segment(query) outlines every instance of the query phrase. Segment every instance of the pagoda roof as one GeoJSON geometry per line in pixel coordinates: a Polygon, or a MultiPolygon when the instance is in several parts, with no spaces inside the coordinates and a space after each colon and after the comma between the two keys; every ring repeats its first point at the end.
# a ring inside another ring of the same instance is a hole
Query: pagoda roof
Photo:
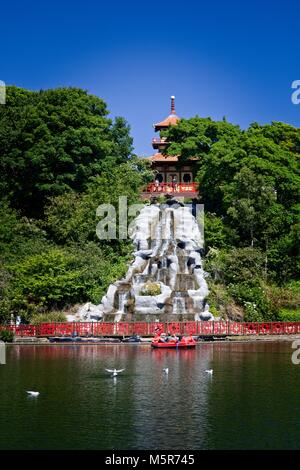
{"type": "Polygon", "coordinates": [[[168,155],[166,155],[161,153],[157,153],[149,157],[146,157],[147,159],[151,161],[164,162],[177,162],[178,160],[178,156],[168,155]]]}
{"type": "MultiPolygon", "coordinates": [[[[178,156],[176,155],[171,155],[163,154],[158,152],[158,153],[155,154],[149,157],[144,157],[148,160],[156,162],[178,162],[178,156]]],[[[195,161],[199,160],[197,156],[192,156],[187,159],[188,160],[195,161]]]]}
{"type": "MultiPolygon", "coordinates": [[[[167,155],[159,152],[152,155],[149,157],[143,157],[147,160],[149,160],[152,162],[178,162],[178,155],[167,155]]],[[[199,158],[195,156],[196,157],[190,157],[186,160],[189,161],[189,160],[194,161],[199,160],[199,158]]]]}
{"type": "Polygon", "coordinates": [[[162,129],[160,128],[165,128],[171,126],[169,125],[173,125],[177,124],[180,119],[176,114],[170,114],[169,116],[162,121],[158,123],[154,124],[155,130],[156,131],[162,129]]]}
{"type": "Polygon", "coordinates": [[[154,125],[155,131],[159,131],[161,129],[169,127],[170,125],[174,125],[177,124],[180,119],[177,115],[175,109],[175,97],[173,96],[171,96],[171,112],[169,116],[168,116],[162,121],[155,124],[154,125]]]}

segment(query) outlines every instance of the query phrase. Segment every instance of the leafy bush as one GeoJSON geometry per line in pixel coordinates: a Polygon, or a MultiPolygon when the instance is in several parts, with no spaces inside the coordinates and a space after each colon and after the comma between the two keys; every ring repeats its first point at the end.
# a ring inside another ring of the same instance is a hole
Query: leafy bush
{"type": "Polygon", "coordinates": [[[108,285],[123,275],[126,269],[126,257],[111,253],[109,257],[94,242],[86,245],[85,249],[76,246],[64,247],[54,247],[43,253],[24,258],[9,268],[13,274],[12,287],[12,302],[15,310],[21,310],[26,312],[30,315],[44,312],[48,310],[65,308],[65,306],[90,300],[99,302],[108,285]]]}
{"type": "Polygon", "coordinates": [[[244,321],[255,322],[260,322],[264,320],[264,316],[262,312],[259,309],[256,303],[252,302],[244,302],[244,306],[245,312],[244,321]]]}
{"type": "Polygon", "coordinates": [[[64,313],[60,312],[47,312],[49,313],[41,314],[33,314],[30,319],[30,324],[36,325],[40,325],[42,323],[63,322],[66,322],[66,316],[64,313]]]}
{"type": "Polygon", "coordinates": [[[205,299],[209,305],[211,313],[215,316],[224,316],[226,312],[227,307],[231,300],[229,293],[224,284],[214,282],[210,279],[208,279],[209,294],[205,299]]]}
{"type": "Polygon", "coordinates": [[[217,217],[216,214],[206,213],[204,220],[204,229],[205,241],[206,247],[220,249],[228,247],[234,243],[234,233],[229,227],[225,225],[221,217],[217,217]]]}
{"type": "Polygon", "coordinates": [[[281,309],[279,312],[279,319],[280,321],[291,322],[300,322],[300,309],[294,309],[296,310],[288,309],[281,309]]]}
{"type": "Polygon", "coordinates": [[[228,288],[230,295],[235,299],[237,303],[243,306],[245,310],[245,321],[260,321],[264,320],[268,321],[275,320],[276,316],[273,310],[267,295],[262,285],[251,286],[247,283],[238,283],[236,284],[230,284],[228,288]]]}
{"type": "Polygon", "coordinates": [[[45,209],[45,218],[43,226],[51,236],[54,241],[59,244],[68,244],[73,242],[82,244],[88,241],[94,241],[101,245],[110,245],[115,246],[117,250],[121,244],[125,241],[117,239],[117,232],[114,240],[99,240],[96,235],[96,227],[100,219],[96,214],[97,207],[102,204],[112,204],[116,211],[117,230],[120,224],[119,215],[119,197],[126,196],[128,205],[139,202],[139,191],[147,177],[147,169],[140,164],[140,171],[136,172],[136,161],[134,160],[111,168],[108,172],[103,172],[99,175],[91,177],[86,186],[85,192],[79,194],[75,192],[76,191],[49,198],[45,209]]]}
{"type": "Polygon", "coordinates": [[[265,292],[273,311],[280,317],[280,312],[285,310],[290,311],[295,310],[300,308],[300,297],[299,284],[296,282],[291,282],[284,287],[280,287],[273,284],[271,285],[265,285],[264,288],[265,292]]]}
{"type": "Polygon", "coordinates": [[[14,335],[12,331],[7,329],[3,329],[1,330],[0,331],[0,340],[6,342],[12,342],[14,337],[14,335]]]}
{"type": "Polygon", "coordinates": [[[161,288],[160,284],[157,283],[147,282],[142,288],[140,292],[140,295],[145,296],[153,296],[160,295],[161,293],[161,288]]]}

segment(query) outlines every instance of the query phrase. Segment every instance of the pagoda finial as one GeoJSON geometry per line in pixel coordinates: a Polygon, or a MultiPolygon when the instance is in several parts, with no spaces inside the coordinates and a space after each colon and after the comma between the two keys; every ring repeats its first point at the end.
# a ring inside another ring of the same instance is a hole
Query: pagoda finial
{"type": "Polygon", "coordinates": [[[171,114],[176,114],[175,109],[175,96],[171,96],[171,114]]]}

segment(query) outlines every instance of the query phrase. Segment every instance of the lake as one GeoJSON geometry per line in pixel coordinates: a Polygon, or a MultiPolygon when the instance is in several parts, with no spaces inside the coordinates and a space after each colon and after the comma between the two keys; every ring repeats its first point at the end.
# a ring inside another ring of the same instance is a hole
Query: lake
{"type": "Polygon", "coordinates": [[[170,450],[215,449],[298,449],[300,440],[300,365],[293,365],[291,361],[291,342],[258,342],[202,343],[194,350],[153,350],[147,345],[8,345],[7,350],[7,364],[0,366],[0,449],[166,449],[170,450]],[[114,380],[104,369],[113,367],[126,369],[114,380]],[[41,394],[37,398],[27,396],[26,390],[38,390],[41,394]],[[162,372],[165,367],[169,367],[169,375],[162,372]],[[206,369],[213,369],[213,375],[206,373],[206,369]]]}

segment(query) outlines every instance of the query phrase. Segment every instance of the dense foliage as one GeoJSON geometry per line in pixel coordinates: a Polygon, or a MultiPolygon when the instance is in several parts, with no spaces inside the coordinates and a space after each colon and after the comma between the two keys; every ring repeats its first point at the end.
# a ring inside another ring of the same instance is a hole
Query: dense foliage
{"type": "Polygon", "coordinates": [[[72,189],[80,192],[84,190],[89,178],[111,168],[114,165],[126,162],[130,158],[132,141],[127,124],[122,118],[117,118],[114,123],[106,117],[108,112],[104,101],[80,89],[68,88],[33,92],[14,87],[8,87],[6,106],[0,107],[0,171],[1,177],[0,192],[8,195],[14,207],[27,215],[40,216],[47,197],[62,194],[72,189]]]}
{"type": "Polygon", "coordinates": [[[209,300],[215,313],[220,312],[234,318],[244,318],[250,320],[294,319],[299,318],[300,296],[299,274],[300,268],[300,130],[290,125],[278,122],[262,126],[254,123],[245,131],[225,121],[215,122],[208,118],[196,118],[181,120],[177,126],[173,126],[163,133],[171,143],[166,151],[171,154],[179,154],[184,161],[197,155],[197,179],[200,184],[200,200],[205,206],[206,269],[210,272],[210,284],[211,292],[209,300]]]}
{"type": "Polygon", "coordinates": [[[147,165],[132,154],[132,141],[127,123],[121,118],[116,118],[114,122],[106,117],[107,113],[106,105],[102,100],[79,89],[61,89],[33,92],[9,86],[7,93],[7,105],[0,107],[0,198],[0,321],[9,321],[12,314],[21,316],[23,320],[38,323],[45,318],[63,319],[59,311],[71,308],[74,304],[88,301],[99,302],[109,283],[114,281],[124,274],[132,249],[127,240],[99,240],[96,235],[96,227],[99,220],[95,211],[100,204],[111,203],[118,209],[119,196],[127,196],[129,204],[138,201],[140,189],[150,175],[147,165]]]}
{"type": "MultiPolygon", "coordinates": [[[[147,163],[132,154],[132,141],[127,123],[123,118],[109,119],[105,102],[81,89],[69,88],[33,92],[10,86],[7,91],[7,104],[0,108],[0,321],[9,321],[12,315],[21,315],[23,320],[39,323],[46,318],[63,319],[61,312],[73,309],[74,305],[89,300],[98,304],[109,283],[123,276],[133,249],[127,240],[99,240],[96,235],[97,218],[96,209],[102,203],[112,203],[116,209],[118,228],[122,222],[118,207],[119,196],[127,196],[129,203],[138,202],[140,189],[151,176],[147,163]]],[[[227,122],[196,117],[180,122],[163,133],[171,143],[166,151],[171,154],[180,154],[183,161],[196,156],[197,179],[200,184],[200,200],[205,206],[206,270],[211,274],[208,280],[210,289],[209,301],[212,313],[230,318],[250,320],[300,320],[300,314],[300,243],[300,129],[278,122],[262,126],[254,123],[245,131],[227,122]]]]}
{"type": "Polygon", "coordinates": [[[0,341],[7,342],[13,342],[14,337],[14,333],[11,331],[7,329],[1,329],[0,332],[0,341]]]}

